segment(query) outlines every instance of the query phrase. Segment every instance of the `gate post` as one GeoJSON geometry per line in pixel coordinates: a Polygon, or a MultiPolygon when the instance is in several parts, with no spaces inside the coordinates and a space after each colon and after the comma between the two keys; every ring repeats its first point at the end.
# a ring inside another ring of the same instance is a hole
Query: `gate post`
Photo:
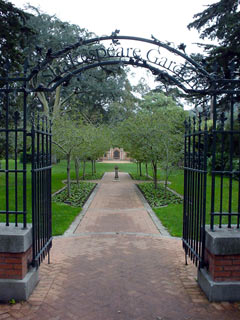
{"type": "Polygon", "coordinates": [[[204,268],[198,270],[198,283],[207,296],[210,301],[240,301],[240,213],[240,143],[239,139],[240,135],[240,112],[238,104],[239,96],[227,92],[225,103],[227,111],[219,112],[218,108],[216,95],[213,96],[213,118],[212,137],[210,170],[212,183],[211,188],[210,223],[205,232],[205,243],[204,268]]]}
{"type": "Polygon", "coordinates": [[[32,228],[30,224],[26,229],[20,223],[17,228],[13,223],[7,226],[1,222],[0,227],[0,301],[8,301],[12,299],[19,301],[20,300],[27,300],[34,289],[38,282],[38,270],[31,267],[32,259],[32,228]]]}
{"type": "Polygon", "coordinates": [[[240,301],[240,250],[239,246],[240,240],[240,236],[239,229],[233,227],[231,228],[223,228],[215,227],[215,231],[211,231],[209,225],[206,229],[205,254],[205,269],[198,269],[198,282],[201,288],[207,296],[210,301],[240,301]]]}

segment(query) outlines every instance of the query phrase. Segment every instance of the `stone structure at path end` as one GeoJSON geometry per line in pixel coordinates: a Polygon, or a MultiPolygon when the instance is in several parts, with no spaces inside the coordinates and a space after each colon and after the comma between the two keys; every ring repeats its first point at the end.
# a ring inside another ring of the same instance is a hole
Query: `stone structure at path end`
{"type": "Polygon", "coordinates": [[[124,149],[123,148],[115,147],[114,148],[110,148],[110,150],[105,153],[100,159],[101,160],[119,160],[130,161],[132,160],[129,156],[128,152],[124,151],[124,149]]]}

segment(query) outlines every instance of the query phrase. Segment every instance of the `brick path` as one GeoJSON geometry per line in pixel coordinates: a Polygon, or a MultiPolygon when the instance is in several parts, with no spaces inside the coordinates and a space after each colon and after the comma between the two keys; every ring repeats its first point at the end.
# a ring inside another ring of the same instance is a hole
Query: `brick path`
{"type": "Polygon", "coordinates": [[[115,182],[113,173],[105,173],[104,177],[100,183],[99,189],[82,222],[74,233],[89,232],[133,232],[155,234],[160,234],[147,213],[141,200],[136,192],[136,188],[132,181],[127,173],[119,173],[120,177],[120,181],[115,182]]]}
{"type": "Polygon", "coordinates": [[[45,261],[41,267],[41,280],[28,302],[18,303],[12,306],[6,305],[0,305],[0,319],[31,319],[66,320],[70,319],[83,320],[192,320],[210,319],[233,320],[240,319],[239,303],[209,303],[198,287],[196,281],[196,268],[191,265],[185,266],[183,253],[180,240],[161,236],[156,229],[135,192],[134,186],[126,174],[120,174],[120,182],[112,182],[113,174],[106,174],[94,199],[80,225],[72,236],[66,237],[59,237],[54,239],[50,266],[45,261]]]}

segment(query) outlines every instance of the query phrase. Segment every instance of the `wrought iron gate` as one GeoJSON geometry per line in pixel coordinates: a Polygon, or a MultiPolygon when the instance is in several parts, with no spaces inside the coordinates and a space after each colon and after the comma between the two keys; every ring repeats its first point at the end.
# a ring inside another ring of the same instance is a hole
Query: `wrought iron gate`
{"type": "Polygon", "coordinates": [[[183,234],[183,245],[185,252],[185,257],[189,256],[196,265],[202,266],[204,261],[205,235],[206,200],[207,167],[208,132],[207,127],[207,118],[200,114],[197,120],[195,117],[185,122],[185,136],[184,181],[184,201],[183,234]]]}
{"type": "Polygon", "coordinates": [[[44,259],[46,254],[48,254],[48,258],[50,262],[50,249],[52,245],[52,223],[51,219],[52,215],[51,208],[51,137],[51,123],[46,116],[41,117],[38,115],[36,119],[33,118],[31,134],[32,142],[32,215],[33,237],[33,265],[38,267],[42,260],[44,259]]]}
{"type": "Polygon", "coordinates": [[[9,227],[12,223],[15,227],[30,228],[31,216],[26,215],[32,208],[32,236],[33,248],[32,265],[38,267],[44,257],[48,254],[51,247],[52,240],[51,215],[51,124],[46,117],[40,117],[40,113],[30,120],[28,100],[32,90],[28,89],[29,81],[27,74],[28,66],[26,62],[24,66],[24,71],[17,76],[8,74],[9,65],[6,65],[6,73],[4,77],[0,77],[1,86],[0,89],[0,140],[1,148],[0,183],[1,191],[4,195],[5,201],[0,203],[0,221],[9,227]],[[32,203],[28,200],[32,197],[32,203]]]}
{"type": "Polygon", "coordinates": [[[46,48],[46,54],[41,53],[36,61],[36,65],[30,67],[25,63],[23,71],[15,71],[14,75],[10,76],[8,66],[0,80],[0,126],[0,142],[4,147],[0,157],[5,158],[0,173],[0,177],[4,179],[4,186],[5,202],[0,204],[0,219],[8,226],[12,222],[19,227],[19,222],[23,222],[23,227],[27,228],[27,197],[28,187],[31,183],[32,201],[33,245],[33,265],[38,266],[50,249],[52,241],[51,220],[51,125],[45,117],[33,116],[32,129],[28,119],[30,111],[27,100],[40,92],[49,93],[53,92],[60,86],[69,86],[71,78],[80,75],[84,72],[93,68],[105,68],[109,66],[116,66],[129,65],[148,69],[156,76],[157,80],[171,86],[175,85],[188,95],[198,98],[212,97],[212,114],[213,125],[211,131],[207,127],[207,116],[203,113],[197,118],[190,119],[186,124],[185,144],[184,179],[184,202],[183,245],[186,254],[201,268],[204,264],[205,219],[208,213],[211,217],[210,226],[212,230],[218,216],[220,228],[227,221],[227,226],[231,227],[234,222],[239,229],[240,215],[240,144],[239,140],[240,130],[240,115],[236,128],[236,113],[240,114],[240,86],[239,73],[230,79],[216,79],[217,75],[213,69],[210,74],[205,68],[205,64],[195,61],[177,48],[155,38],[147,39],[131,36],[121,36],[117,30],[108,36],[81,39],[77,42],[55,52],[46,48]],[[144,43],[150,45],[145,53],[136,48],[122,46],[120,42],[129,40],[144,43]],[[207,162],[211,158],[211,173],[210,208],[206,208],[207,188],[207,162]],[[238,179],[238,205],[233,204],[233,179],[238,179]],[[27,167],[27,152],[31,149],[32,166],[31,179],[27,167]],[[226,111],[221,116],[219,101],[225,101],[226,111]],[[224,194],[223,186],[226,182],[226,177],[228,185],[228,195],[224,194]],[[105,49],[100,42],[111,42],[111,46],[105,49]],[[22,165],[18,161],[20,152],[22,152],[22,165]],[[54,71],[52,68],[53,60],[58,67],[54,71]],[[28,138],[32,139],[30,149],[27,144],[28,138]],[[224,152],[227,148],[227,166],[224,152]],[[226,114],[229,119],[228,126],[225,120],[226,114]],[[170,54],[170,58],[165,58],[165,53],[170,54]],[[174,56],[179,57],[175,62],[174,56]]]}
{"type": "Polygon", "coordinates": [[[184,197],[183,220],[183,247],[185,251],[186,259],[188,255],[192,261],[201,268],[204,267],[205,239],[205,224],[207,223],[212,231],[217,228],[234,228],[239,229],[240,223],[240,112],[240,95],[234,94],[239,88],[239,83],[229,81],[230,88],[224,88],[218,96],[216,93],[212,95],[211,104],[211,114],[207,116],[211,119],[211,128],[207,127],[207,118],[203,114],[199,114],[198,118],[189,119],[185,124],[185,149],[184,172],[184,197]],[[234,193],[238,201],[234,200],[234,193]],[[207,178],[209,172],[208,182],[207,186],[207,178]],[[207,193],[209,194],[207,202],[207,193]]]}

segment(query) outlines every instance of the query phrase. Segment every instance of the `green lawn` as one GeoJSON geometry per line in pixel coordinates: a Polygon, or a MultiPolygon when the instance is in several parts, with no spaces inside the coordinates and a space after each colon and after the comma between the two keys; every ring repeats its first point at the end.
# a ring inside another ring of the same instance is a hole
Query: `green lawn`
{"type": "MultiPolygon", "coordinates": [[[[66,204],[58,203],[54,202],[52,205],[53,218],[53,235],[61,235],[69,226],[74,219],[81,211],[81,207],[73,207],[66,204]]],[[[182,233],[182,204],[172,204],[167,207],[159,208],[153,208],[163,225],[167,227],[171,235],[181,237],[182,233]]],[[[66,161],[61,159],[61,162],[53,166],[52,173],[52,191],[53,193],[64,186],[63,180],[66,180],[66,161]]],[[[183,194],[183,170],[178,170],[173,172],[169,179],[171,183],[170,188],[176,191],[180,194],[183,194]]],[[[142,172],[143,176],[139,177],[136,164],[132,163],[117,164],[120,172],[129,172],[136,180],[145,179],[145,166],[142,166],[142,172]]],[[[28,222],[31,222],[31,178],[30,165],[28,165],[27,182],[27,202],[28,222]]],[[[96,167],[98,176],[100,176],[106,172],[113,172],[116,164],[112,163],[105,163],[97,162],[96,167]]],[[[0,210],[5,210],[5,174],[1,173],[0,176],[0,210]]],[[[10,207],[13,211],[15,208],[14,190],[15,186],[15,176],[11,172],[9,181],[10,199],[10,207]]],[[[211,176],[208,176],[207,193],[207,200],[206,204],[207,208],[207,223],[211,222],[209,214],[210,210],[211,182],[211,176]]],[[[18,174],[18,209],[22,209],[22,174],[18,174]]],[[[233,185],[233,201],[232,201],[234,210],[237,210],[238,198],[238,182],[234,180],[233,185]]],[[[228,184],[227,179],[224,179],[224,199],[228,200],[228,184]]],[[[86,170],[87,178],[91,179],[91,163],[86,163],[86,170]]],[[[71,179],[75,180],[74,162],[71,165],[71,179]]],[[[159,180],[163,180],[163,174],[159,171],[158,178],[159,180]]],[[[220,185],[220,177],[217,177],[216,181],[217,187],[220,185]]],[[[218,191],[216,195],[216,203],[218,203],[220,195],[218,191]]],[[[4,216],[0,214],[0,221],[4,221],[4,216]]],[[[12,160],[9,167],[13,168],[14,164],[12,160]]],[[[150,166],[149,165],[149,174],[151,177],[152,173],[150,166]]],[[[82,175],[82,163],[80,169],[80,175],[82,175]]],[[[225,210],[227,210],[227,201],[225,201],[225,210]]],[[[12,216],[10,221],[14,222],[14,216],[12,216]]],[[[223,223],[227,222],[225,217],[223,223]]],[[[4,166],[3,161],[1,166],[4,166]]]]}
{"type": "MultiPolygon", "coordinates": [[[[167,227],[172,236],[182,237],[182,225],[183,205],[181,204],[179,205],[169,205],[168,207],[155,209],[154,210],[157,215],[165,227],[167,227]]],[[[170,188],[176,191],[183,196],[184,189],[184,185],[183,183],[184,179],[183,170],[179,170],[174,172],[170,179],[171,183],[170,188]]],[[[211,195],[211,185],[212,183],[210,174],[207,178],[206,216],[206,224],[210,224],[211,195]]],[[[223,202],[223,210],[228,211],[228,202],[229,186],[229,182],[227,178],[224,178],[223,197],[224,201],[223,202]]],[[[236,211],[238,210],[238,183],[235,179],[233,182],[233,197],[232,202],[233,210],[236,211]]],[[[219,211],[220,193],[220,186],[221,180],[218,175],[216,178],[216,189],[217,191],[215,196],[216,210],[219,211]]],[[[223,217],[223,224],[227,224],[227,217],[223,217]]],[[[232,222],[236,224],[236,218],[232,218],[232,222]]],[[[215,221],[216,225],[218,223],[218,219],[216,217],[215,221]]]]}
{"type": "MultiPolygon", "coordinates": [[[[53,235],[61,235],[70,225],[74,219],[81,211],[81,207],[73,207],[66,204],[52,202],[52,219],[53,235]]],[[[61,181],[66,179],[66,172],[64,163],[62,163],[53,166],[52,173],[52,191],[53,193],[63,187],[64,185],[61,181]]],[[[27,222],[31,224],[31,165],[27,165],[27,222]]],[[[15,210],[15,174],[11,173],[9,176],[9,210],[15,210]]],[[[5,183],[5,174],[1,173],[0,176],[0,210],[6,210],[5,199],[6,190],[5,183]]],[[[22,186],[23,178],[22,174],[18,174],[17,182],[18,190],[18,210],[23,210],[23,188],[22,186]]],[[[0,214],[0,222],[5,222],[5,216],[0,214]]],[[[15,222],[15,215],[10,215],[10,222],[15,222]]],[[[14,162],[10,160],[9,164],[11,169],[15,168],[14,167],[14,162]]],[[[17,222],[22,222],[22,216],[20,215],[17,222]]],[[[22,168],[21,164],[18,164],[18,168],[21,169],[22,168]]],[[[3,160],[2,162],[2,168],[4,165],[3,160]]]]}
{"type": "MultiPolygon", "coordinates": [[[[52,215],[53,235],[61,235],[70,225],[74,219],[81,211],[81,207],[75,207],[62,203],[52,202],[52,215]]],[[[66,179],[66,161],[61,159],[60,163],[53,165],[52,174],[52,194],[66,185],[62,181],[66,179]]],[[[31,224],[31,165],[27,164],[27,222],[31,224]]],[[[15,173],[9,173],[9,210],[15,210],[15,173]]],[[[5,210],[6,208],[5,200],[6,192],[6,186],[5,173],[0,173],[0,210],[5,210]]],[[[23,210],[23,176],[20,172],[17,176],[18,196],[17,194],[18,204],[17,210],[23,210]]],[[[106,172],[113,171],[116,164],[97,163],[96,165],[98,177],[102,175],[106,172]]],[[[135,164],[132,163],[128,164],[118,164],[119,170],[123,172],[129,172],[137,177],[137,168],[135,164]]],[[[91,179],[96,178],[91,176],[91,162],[86,162],[86,172],[87,178],[91,179]]],[[[75,180],[74,162],[71,162],[71,179],[75,180]]],[[[9,169],[14,169],[14,161],[10,160],[9,163],[9,169]]],[[[5,216],[0,214],[0,222],[5,222],[5,216]]],[[[15,222],[15,215],[10,215],[10,222],[15,222]]],[[[17,221],[22,223],[22,217],[20,214],[17,221]]],[[[1,160],[2,168],[5,168],[5,163],[1,160]]],[[[22,169],[22,165],[18,162],[18,169],[22,169]]],[[[82,165],[81,163],[80,171],[80,175],[82,175],[82,165]]]]}

